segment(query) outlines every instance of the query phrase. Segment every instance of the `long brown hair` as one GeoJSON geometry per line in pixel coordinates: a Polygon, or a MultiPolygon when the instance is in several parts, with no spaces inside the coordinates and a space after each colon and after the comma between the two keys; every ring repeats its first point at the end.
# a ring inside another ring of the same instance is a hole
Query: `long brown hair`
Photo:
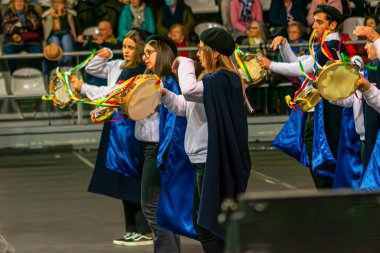
{"type": "Polygon", "coordinates": [[[148,73],[153,73],[162,78],[166,81],[166,76],[170,75],[174,76],[171,67],[176,57],[175,53],[173,51],[165,42],[158,40],[152,40],[145,44],[151,46],[157,50],[156,60],[155,65],[152,71],[147,70],[148,73]]]}
{"type": "Polygon", "coordinates": [[[142,57],[144,53],[144,49],[145,43],[139,32],[135,31],[136,30],[131,30],[131,31],[127,33],[123,39],[123,43],[125,39],[128,38],[132,40],[136,43],[136,47],[133,56],[130,61],[126,62],[120,67],[123,69],[127,69],[134,68],[143,63],[142,57]]]}
{"type": "Polygon", "coordinates": [[[205,74],[213,72],[219,69],[225,69],[228,71],[235,73],[239,76],[241,82],[242,90],[244,98],[245,98],[245,89],[243,80],[240,75],[236,70],[229,57],[220,53],[218,53],[218,55],[215,59],[214,54],[215,51],[210,47],[205,44],[204,46],[203,53],[205,61],[205,67],[204,74],[201,74],[202,77],[205,74]]]}

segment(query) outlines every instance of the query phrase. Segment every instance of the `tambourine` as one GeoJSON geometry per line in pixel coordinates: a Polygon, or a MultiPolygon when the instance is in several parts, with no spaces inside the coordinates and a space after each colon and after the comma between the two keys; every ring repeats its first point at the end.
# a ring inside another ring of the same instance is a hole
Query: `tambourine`
{"type": "MultiPolygon", "coordinates": [[[[43,99],[46,100],[51,100],[53,103],[61,108],[65,108],[64,107],[72,104],[73,102],[72,94],[75,96],[79,96],[79,92],[76,90],[71,89],[69,85],[65,83],[65,79],[64,74],[59,71],[59,69],[58,68],[56,72],[54,75],[51,79],[49,86],[49,92],[48,96],[44,96],[43,99]]],[[[74,78],[78,78],[74,75],[72,75],[67,78],[70,80],[74,78]]]]}
{"type": "Polygon", "coordinates": [[[128,89],[121,97],[122,103],[120,108],[123,113],[127,114],[130,119],[135,120],[140,120],[145,118],[152,114],[160,103],[160,96],[159,91],[162,85],[161,81],[158,76],[154,75],[143,74],[136,76],[133,83],[128,89]]]}
{"type": "MultiPolygon", "coordinates": [[[[238,61],[236,58],[237,62],[236,67],[240,75],[246,84],[255,86],[259,86],[263,80],[267,77],[267,71],[260,67],[258,60],[263,56],[260,54],[245,53],[238,61]]],[[[237,58],[236,54],[235,57],[237,58]]]]}
{"type": "Polygon", "coordinates": [[[337,101],[342,100],[350,96],[354,93],[357,88],[355,84],[360,77],[360,75],[356,65],[345,62],[340,61],[336,61],[332,61],[328,63],[322,68],[317,77],[315,85],[319,92],[322,97],[330,101],[337,101]]]}
{"type": "MultiPolygon", "coordinates": [[[[322,98],[318,90],[311,86],[307,86],[293,101],[292,104],[296,104],[298,108],[304,112],[307,112],[318,104],[322,98]]],[[[287,96],[286,100],[290,100],[290,96],[287,96]]],[[[286,102],[289,104],[289,101],[286,102]]]]}

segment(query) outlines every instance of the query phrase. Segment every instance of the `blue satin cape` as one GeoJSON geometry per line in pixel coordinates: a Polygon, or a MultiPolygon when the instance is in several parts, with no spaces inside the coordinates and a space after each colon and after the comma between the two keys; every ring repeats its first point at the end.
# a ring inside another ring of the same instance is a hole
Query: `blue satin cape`
{"type": "Polygon", "coordinates": [[[362,179],[360,186],[360,190],[372,191],[376,190],[380,190],[380,155],[379,157],[380,151],[380,130],[377,137],[376,143],[371,156],[367,167],[362,179]]]}
{"type": "Polygon", "coordinates": [[[272,146],[278,149],[288,155],[294,158],[302,164],[307,167],[309,165],[309,161],[304,140],[304,136],[303,138],[304,132],[305,122],[307,114],[303,113],[299,113],[294,111],[292,111],[287,121],[276,137],[272,143],[272,146]]]}
{"type": "Polygon", "coordinates": [[[363,168],[361,156],[360,154],[361,150],[361,143],[360,136],[356,133],[354,117],[352,108],[344,108],[342,118],[342,126],[344,126],[341,131],[336,168],[333,187],[336,189],[339,188],[349,188],[358,189],[361,176],[363,168]]]}
{"type": "Polygon", "coordinates": [[[324,170],[324,166],[332,166],[336,164],[335,159],[330,149],[327,139],[324,126],[323,107],[323,101],[321,100],[314,109],[314,126],[313,145],[313,149],[312,160],[313,158],[312,166],[312,170],[316,173],[331,177],[334,177],[334,173],[328,170],[324,170]]]}
{"type": "MultiPolygon", "coordinates": [[[[139,144],[138,140],[134,136],[135,125],[135,121],[128,119],[125,115],[121,119],[114,122],[111,122],[111,126],[109,138],[109,145],[107,154],[106,167],[117,172],[129,177],[140,179],[141,175],[141,166],[139,144]]],[[[113,114],[112,120],[120,116],[121,115],[117,112],[113,114]]]]}
{"type": "MultiPolygon", "coordinates": [[[[157,166],[160,170],[161,180],[161,192],[157,212],[157,221],[159,226],[174,233],[186,236],[194,239],[198,239],[193,226],[193,193],[195,173],[193,168],[187,155],[184,148],[184,140],[187,123],[186,118],[178,116],[171,112],[162,105],[160,106],[159,129],[160,139],[157,160],[157,166]]],[[[166,82],[163,82],[163,86],[176,94],[180,94],[178,83],[172,76],[168,76],[166,82]]]]}

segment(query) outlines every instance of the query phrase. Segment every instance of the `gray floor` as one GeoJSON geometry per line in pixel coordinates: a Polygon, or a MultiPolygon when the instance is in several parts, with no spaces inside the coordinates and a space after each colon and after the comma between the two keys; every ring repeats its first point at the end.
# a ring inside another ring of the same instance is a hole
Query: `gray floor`
{"type": "MultiPolygon", "coordinates": [[[[131,247],[112,246],[112,239],[120,237],[123,233],[123,219],[121,202],[113,199],[88,193],[87,188],[96,156],[96,151],[31,152],[14,154],[0,151],[0,196],[0,232],[14,247],[17,253],[36,253],[46,252],[50,253],[79,252],[133,252],[137,253],[152,252],[152,246],[131,247]]],[[[253,168],[249,185],[249,191],[279,191],[283,190],[313,188],[312,180],[307,169],[303,167],[277,150],[260,149],[257,145],[252,145],[251,156],[252,154],[253,168]]],[[[182,253],[189,253],[201,252],[199,242],[182,237],[182,253]]]]}

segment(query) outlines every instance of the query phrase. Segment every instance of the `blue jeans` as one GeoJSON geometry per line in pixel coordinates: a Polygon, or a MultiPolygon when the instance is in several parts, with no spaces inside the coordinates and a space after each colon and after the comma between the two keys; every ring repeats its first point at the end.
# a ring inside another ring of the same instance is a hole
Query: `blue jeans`
{"type": "Polygon", "coordinates": [[[157,223],[157,210],[161,187],[161,183],[160,172],[157,167],[157,158],[158,144],[154,143],[140,142],[140,147],[143,160],[143,167],[141,183],[141,196],[142,210],[150,226],[153,233],[154,249],[154,253],[180,253],[180,239],[178,235],[160,228],[157,223]]]}
{"type": "MultiPolygon", "coordinates": [[[[17,54],[23,51],[25,51],[29,53],[42,53],[42,48],[40,44],[34,44],[30,45],[6,45],[4,48],[4,53],[7,54],[17,54]]],[[[41,70],[41,60],[42,59],[39,58],[35,59],[20,59],[14,60],[16,59],[11,59],[7,60],[9,69],[12,74],[16,69],[17,69],[21,62],[25,64],[22,65],[30,66],[34,66],[40,70],[41,70]]]]}
{"type": "MultiPolygon", "coordinates": [[[[73,52],[74,50],[74,40],[71,35],[67,34],[60,36],[53,35],[48,38],[48,44],[55,43],[60,46],[63,50],[63,52],[73,52]]],[[[68,62],[72,62],[72,56],[63,56],[61,61],[66,63],[68,62]]]]}

